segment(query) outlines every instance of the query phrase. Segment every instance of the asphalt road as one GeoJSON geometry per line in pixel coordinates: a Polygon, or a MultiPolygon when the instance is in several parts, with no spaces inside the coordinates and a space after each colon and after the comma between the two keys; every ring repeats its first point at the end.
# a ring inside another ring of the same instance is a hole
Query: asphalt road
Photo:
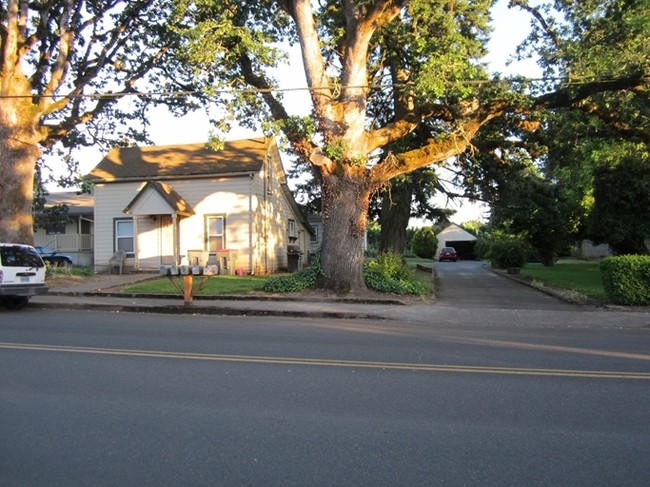
{"type": "Polygon", "coordinates": [[[492,272],[486,268],[484,263],[480,261],[460,261],[456,262],[433,262],[438,278],[438,285],[435,293],[443,304],[464,309],[472,308],[495,309],[560,310],[565,311],[574,310],[576,306],[559,300],[538,290],[528,287],[492,272]]]}
{"type": "Polygon", "coordinates": [[[650,475],[650,344],[647,328],[603,329],[493,326],[386,322],[113,313],[28,309],[0,315],[0,486],[149,485],[354,485],[547,486],[606,485],[645,486],[650,475]]]}

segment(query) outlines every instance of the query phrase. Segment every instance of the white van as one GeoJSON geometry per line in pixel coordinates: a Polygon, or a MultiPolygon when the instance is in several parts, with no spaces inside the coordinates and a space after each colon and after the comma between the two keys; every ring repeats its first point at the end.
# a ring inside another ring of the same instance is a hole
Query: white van
{"type": "Polygon", "coordinates": [[[19,309],[26,305],[31,296],[42,294],[48,291],[45,281],[46,268],[42,259],[33,246],[11,243],[0,243],[0,304],[11,309],[19,309]]]}

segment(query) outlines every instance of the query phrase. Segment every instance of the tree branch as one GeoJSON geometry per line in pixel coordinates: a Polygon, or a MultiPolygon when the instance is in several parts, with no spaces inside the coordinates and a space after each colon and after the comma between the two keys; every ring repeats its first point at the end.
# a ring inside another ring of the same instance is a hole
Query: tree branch
{"type": "Polygon", "coordinates": [[[636,74],[631,76],[620,78],[605,79],[581,84],[572,84],[553,92],[538,97],[534,100],[533,109],[548,109],[566,107],[566,108],[575,107],[577,103],[595,94],[611,91],[632,90],[647,87],[650,82],[650,75],[644,74],[636,74]]]}

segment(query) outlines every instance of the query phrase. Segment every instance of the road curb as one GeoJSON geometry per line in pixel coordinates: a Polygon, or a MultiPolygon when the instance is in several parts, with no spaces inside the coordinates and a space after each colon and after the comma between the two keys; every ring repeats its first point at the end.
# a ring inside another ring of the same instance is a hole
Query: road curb
{"type": "Polygon", "coordinates": [[[376,314],[361,312],[337,311],[289,310],[257,309],[242,309],[223,306],[196,306],[174,305],[156,307],[149,305],[106,303],[79,303],[59,302],[55,303],[31,302],[27,306],[34,308],[88,310],[115,312],[124,312],[160,314],[195,315],[247,316],[307,317],[318,318],[347,319],[362,319],[385,320],[384,316],[376,314]]]}

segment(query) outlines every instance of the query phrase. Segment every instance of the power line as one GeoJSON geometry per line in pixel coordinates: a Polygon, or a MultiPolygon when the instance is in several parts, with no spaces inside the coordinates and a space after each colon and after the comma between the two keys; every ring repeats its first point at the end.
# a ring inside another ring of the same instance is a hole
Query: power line
{"type": "MultiPolygon", "coordinates": [[[[414,88],[414,84],[398,84],[389,83],[381,84],[316,87],[305,87],[283,88],[279,87],[265,88],[228,88],[209,90],[154,91],[148,92],[139,91],[94,93],[88,94],[84,93],[63,95],[55,94],[9,95],[0,95],[0,99],[49,98],[56,99],[101,99],[120,98],[134,96],[142,97],[181,98],[192,96],[202,96],[209,97],[213,94],[233,94],[270,93],[309,92],[334,91],[362,89],[366,90],[381,89],[414,88]]],[[[465,80],[451,80],[449,84],[477,85],[498,84],[503,83],[520,84],[554,82],[560,82],[570,85],[581,85],[596,82],[606,83],[608,82],[615,83],[625,78],[620,77],[606,76],[592,76],[577,78],[555,77],[528,78],[523,77],[465,80]]],[[[639,78],[645,81],[650,80],[650,75],[644,75],[639,78]]]]}

